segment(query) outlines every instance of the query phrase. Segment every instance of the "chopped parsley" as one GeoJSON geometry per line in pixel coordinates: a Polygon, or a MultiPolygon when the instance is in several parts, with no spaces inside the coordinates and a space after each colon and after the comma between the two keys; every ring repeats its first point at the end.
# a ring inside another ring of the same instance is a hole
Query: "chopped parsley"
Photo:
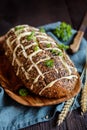
{"type": "Polygon", "coordinates": [[[52,54],[58,56],[62,56],[63,54],[64,53],[57,51],[59,50],[52,49],[51,52],[52,54]]]}
{"type": "Polygon", "coordinates": [[[72,34],[72,30],[71,25],[68,24],[64,22],[61,22],[59,26],[54,29],[53,32],[60,40],[64,41],[68,41],[72,34]]]}
{"type": "Polygon", "coordinates": [[[45,33],[46,32],[44,28],[42,27],[40,27],[39,31],[45,33]]]}
{"type": "Polygon", "coordinates": [[[52,59],[47,60],[45,61],[45,65],[48,67],[53,67],[54,65],[54,60],[52,59]]]}
{"type": "Polygon", "coordinates": [[[49,43],[45,45],[47,46],[45,47],[50,48],[51,46],[51,44],[49,43]]]}
{"type": "Polygon", "coordinates": [[[34,37],[35,33],[33,30],[30,35],[27,36],[27,40],[29,41],[33,39],[34,40],[36,40],[35,35],[34,37]]]}
{"type": "Polygon", "coordinates": [[[40,49],[38,45],[37,44],[34,48],[34,51],[38,51],[40,49]]]}
{"type": "Polygon", "coordinates": [[[15,32],[16,31],[24,29],[24,26],[16,26],[15,28],[15,32]]]}
{"type": "Polygon", "coordinates": [[[28,94],[28,90],[26,88],[23,88],[19,89],[19,95],[22,96],[27,96],[28,94]]]}
{"type": "Polygon", "coordinates": [[[64,49],[65,50],[69,49],[69,46],[67,45],[61,44],[57,44],[58,48],[62,49],[63,50],[64,49]]]}
{"type": "Polygon", "coordinates": [[[58,56],[63,56],[63,53],[62,52],[58,52],[58,56]]]}

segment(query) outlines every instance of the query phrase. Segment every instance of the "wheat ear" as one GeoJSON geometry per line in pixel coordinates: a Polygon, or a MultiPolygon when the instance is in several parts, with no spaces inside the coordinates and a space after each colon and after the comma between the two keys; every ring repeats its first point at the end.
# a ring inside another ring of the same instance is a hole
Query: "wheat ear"
{"type": "Polygon", "coordinates": [[[64,106],[60,114],[59,115],[57,122],[58,126],[63,122],[66,117],[68,113],[70,108],[72,105],[74,101],[74,98],[73,98],[69,99],[69,100],[65,102],[64,106]]]}
{"type": "Polygon", "coordinates": [[[87,82],[86,80],[84,87],[82,91],[81,102],[81,108],[83,113],[87,112],[87,82]]]}
{"type": "Polygon", "coordinates": [[[83,113],[87,112],[87,67],[86,69],[86,78],[84,86],[82,90],[81,102],[81,106],[82,112],[83,113]]]}
{"type": "MultiPolygon", "coordinates": [[[[87,112],[87,51],[86,52],[86,63],[85,67],[86,73],[85,83],[84,86],[82,90],[81,103],[81,108],[83,113],[87,112]]],[[[87,48],[85,49],[87,50],[87,48]]]]}

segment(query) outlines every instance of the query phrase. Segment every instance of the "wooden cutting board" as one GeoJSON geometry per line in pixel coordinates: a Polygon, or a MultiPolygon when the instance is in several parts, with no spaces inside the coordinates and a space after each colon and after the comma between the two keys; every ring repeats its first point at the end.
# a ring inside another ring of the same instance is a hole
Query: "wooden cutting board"
{"type": "Polygon", "coordinates": [[[5,55],[4,56],[3,44],[5,43],[1,42],[0,45],[0,83],[1,85],[4,89],[7,94],[13,99],[19,103],[23,105],[29,106],[33,106],[37,107],[51,105],[58,104],[67,100],[71,98],[77,94],[80,90],[80,77],[78,78],[78,82],[76,84],[75,88],[68,97],[64,97],[60,99],[50,99],[38,96],[29,92],[29,95],[24,97],[25,96],[22,96],[18,95],[17,91],[19,91],[17,90],[24,86],[15,74],[12,67],[9,62],[5,55]]]}

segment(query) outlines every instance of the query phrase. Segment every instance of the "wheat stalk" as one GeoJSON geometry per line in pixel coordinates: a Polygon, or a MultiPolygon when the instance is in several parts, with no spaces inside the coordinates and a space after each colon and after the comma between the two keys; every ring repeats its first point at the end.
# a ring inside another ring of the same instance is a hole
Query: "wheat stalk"
{"type": "Polygon", "coordinates": [[[86,80],[84,87],[82,91],[81,102],[81,108],[83,113],[87,112],[87,82],[86,80]]]}
{"type": "Polygon", "coordinates": [[[86,50],[86,63],[85,67],[86,73],[85,82],[84,86],[82,90],[81,102],[81,106],[82,112],[83,113],[87,112],[87,47],[86,50]]]}
{"type": "Polygon", "coordinates": [[[83,113],[87,112],[87,64],[86,67],[86,77],[84,86],[82,90],[81,103],[81,108],[83,113]]]}
{"type": "Polygon", "coordinates": [[[74,101],[74,98],[73,98],[69,99],[69,100],[65,102],[64,106],[60,114],[59,115],[57,122],[58,126],[63,122],[66,117],[68,113],[70,108],[74,101]]]}

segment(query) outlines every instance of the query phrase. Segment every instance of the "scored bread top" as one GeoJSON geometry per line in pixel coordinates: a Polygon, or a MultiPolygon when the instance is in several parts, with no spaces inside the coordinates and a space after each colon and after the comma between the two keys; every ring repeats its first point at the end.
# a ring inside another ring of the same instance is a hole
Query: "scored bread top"
{"type": "Polygon", "coordinates": [[[68,56],[65,52],[59,45],[56,41],[46,34],[47,33],[42,32],[38,29],[28,25],[19,25],[9,30],[6,35],[6,39],[4,44],[5,54],[8,58],[10,62],[14,68],[14,70],[17,76],[19,77],[26,87],[34,93],[38,95],[39,95],[50,98],[60,98],[68,95],[74,88],[78,79],[77,72],[77,71],[74,65],[68,56]]]}

